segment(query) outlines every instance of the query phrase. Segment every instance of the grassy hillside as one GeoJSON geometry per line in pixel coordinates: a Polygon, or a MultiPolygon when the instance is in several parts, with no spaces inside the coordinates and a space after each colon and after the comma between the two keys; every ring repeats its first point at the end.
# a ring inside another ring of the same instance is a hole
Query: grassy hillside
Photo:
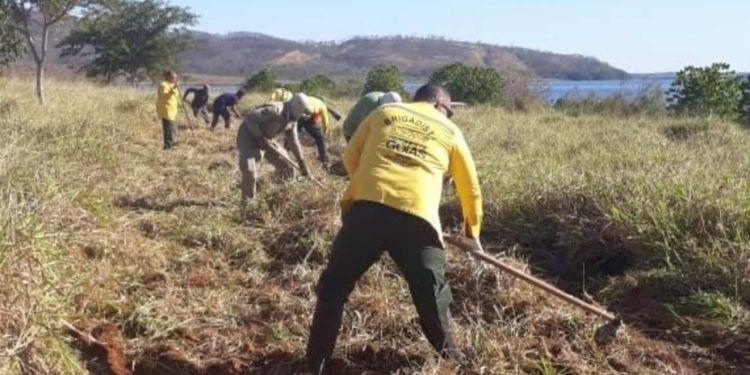
{"type": "MultiPolygon", "coordinates": [[[[276,188],[265,179],[258,204],[240,209],[233,132],[181,131],[175,151],[163,152],[151,94],[79,83],[49,82],[49,106],[35,106],[30,82],[0,78],[0,129],[3,135],[0,170],[0,374],[77,374],[81,373],[298,374],[314,301],[314,287],[338,225],[337,199],[346,181],[314,170],[328,190],[302,180],[276,188]]],[[[627,325],[615,343],[601,348],[592,341],[593,330],[600,322],[494,270],[475,275],[471,261],[449,249],[448,276],[454,295],[453,311],[457,340],[475,353],[469,369],[439,361],[421,335],[405,284],[389,259],[373,267],[361,281],[349,304],[337,350],[338,373],[525,374],[732,374],[750,371],[750,344],[750,134],[733,123],[659,118],[570,117],[556,112],[508,113],[499,109],[476,107],[456,113],[478,161],[485,197],[486,224],[484,243],[488,250],[581,296],[591,296],[625,318],[627,325]]],[[[446,223],[455,225],[458,208],[449,190],[443,214],[446,223]]],[[[262,100],[252,96],[243,101],[246,108],[262,100]]],[[[336,108],[347,109],[351,102],[334,102],[336,108]]],[[[337,137],[331,149],[341,151],[342,143],[337,137]]]]}
{"type": "Polygon", "coordinates": [[[494,68],[510,76],[529,76],[534,75],[544,78],[569,79],[623,79],[627,73],[595,58],[578,55],[567,55],[522,48],[456,41],[443,39],[399,36],[367,38],[360,37],[341,42],[306,43],[286,40],[258,33],[234,33],[223,35],[194,32],[195,45],[181,56],[186,71],[205,74],[228,75],[249,75],[263,68],[272,67],[284,79],[301,80],[320,73],[340,78],[363,78],[371,68],[379,64],[395,64],[408,79],[424,80],[440,67],[457,62],[478,66],[494,68]]]}

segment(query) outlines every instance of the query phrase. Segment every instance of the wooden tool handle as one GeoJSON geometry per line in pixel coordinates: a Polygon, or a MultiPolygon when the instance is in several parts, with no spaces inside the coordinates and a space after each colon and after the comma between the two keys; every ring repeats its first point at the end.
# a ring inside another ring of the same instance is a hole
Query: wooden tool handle
{"type": "Polygon", "coordinates": [[[553,295],[567,302],[594,314],[612,321],[616,319],[614,315],[605,310],[581,300],[569,294],[564,292],[548,283],[532,276],[524,272],[509,266],[480,249],[476,249],[473,241],[460,237],[448,235],[444,235],[444,239],[449,243],[483,261],[491,264],[505,272],[553,295]]]}

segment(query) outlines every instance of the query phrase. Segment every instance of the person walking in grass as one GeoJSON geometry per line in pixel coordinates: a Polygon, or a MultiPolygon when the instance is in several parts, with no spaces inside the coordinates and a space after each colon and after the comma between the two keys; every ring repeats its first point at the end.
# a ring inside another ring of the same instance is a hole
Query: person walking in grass
{"type": "Polygon", "coordinates": [[[217,126],[220,117],[224,119],[225,129],[229,129],[231,125],[231,120],[232,114],[238,118],[242,118],[242,115],[238,112],[237,107],[239,102],[245,94],[244,90],[240,89],[235,93],[225,93],[216,98],[212,106],[213,116],[211,124],[211,129],[213,129],[217,126]]]}
{"type": "Polygon", "coordinates": [[[163,72],[163,80],[160,84],[157,91],[157,100],[156,105],[157,113],[161,120],[163,133],[163,149],[168,150],[175,146],[175,127],[174,123],[177,115],[180,99],[179,84],[177,74],[173,71],[169,70],[163,72]]]}
{"type": "Polygon", "coordinates": [[[246,114],[239,128],[236,140],[239,153],[239,167],[241,174],[241,188],[243,201],[253,200],[256,196],[256,188],[260,164],[264,156],[276,168],[277,176],[283,179],[294,177],[294,166],[285,149],[274,140],[280,136],[284,135],[303,176],[309,176],[309,171],[302,153],[302,148],[299,141],[297,126],[297,121],[304,116],[310,116],[313,112],[307,96],[303,94],[296,94],[287,102],[269,102],[254,108],[246,114]]]}
{"type": "Polygon", "coordinates": [[[210,122],[209,117],[208,104],[210,97],[210,87],[204,83],[200,88],[191,87],[185,91],[183,96],[183,100],[187,101],[187,97],[191,94],[193,95],[192,101],[190,102],[194,117],[198,118],[199,114],[202,117],[206,124],[210,122]]]}
{"type": "Polygon", "coordinates": [[[403,100],[398,92],[391,92],[385,93],[375,91],[377,92],[371,92],[361,97],[352,109],[343,124],[343,134],[347,142],[349,142],[355,132],[364,119],[375,109],[380,106],[385,104],[401,102],[403,100]]]}
{"type": "Polygon", "coordinates": [[[351,180],[341,201],[343,224],[334,241],[327,265],[320,278],[317,287],[318,296],[307,346],[307,361],[313,374],[324,373],[326,363],[332,354],[342,321],[343,308],[359,277],[387,251],[407,281],[424,332],[429,342],[442,356],[459,361],[465,360],[463,353],[454,344],[451,331],[449,307],[452,297],[445,275],[445,257],[438,209],[441,199],[444,172],[453,175],[464,218],[466,236],[479,243],[482,215],[482,202],[479,183],[472,156],[461,131],[450,119],[453,113],[449,93],[439,86],[428,84],[417,90],[412,104],[400,103],[379,107],[370,114],[355,133],[345,152],[344,163],[351,180]]]}

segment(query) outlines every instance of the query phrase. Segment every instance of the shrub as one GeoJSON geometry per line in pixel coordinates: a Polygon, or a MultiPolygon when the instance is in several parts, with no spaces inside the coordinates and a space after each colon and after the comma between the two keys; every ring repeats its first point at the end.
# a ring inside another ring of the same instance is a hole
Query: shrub
{"type": "Polygon", "coordinates": [[[742,118],[747,121],[750,121],[750,75],[747,75],[742,83],[742,98],[740,104],[740,110],[742,114],[742,118]]]}
{"type": "Polygon", "coordinates": [[[362,81],[354,79],[348,79],[337,84],[334,96],[341,97],[359,97],[362,92],[364,87],[364,83],[362,81]]]}
{"type": "Polygon", "coordinates": [[[678,114],[705,116],[737,117],[742,95],[740,81],[734,71],[730,70],[729,64],[723,63],[715,63],[707,67],[700,67],[688,66],[677,73],[677,77],[669,91],[670,110],[678,114]]]}
{"type": "Polygon", "coordinates": [[[314,96],[331,96],[335,92],[336,88],[336,83],[327,76],[322,74],[319,74],[304,80],[301,84],[301,91],[314,96]]]}
{"type": "Polygon", "coordinates": [[[452,98],[457,101],[463,101],[469,103],[478,103],[501,104],[503,99],[504,80],[498,72],[492,68],[486,68],[467,66],[460,63],[455,63],[446,66],[434,72],[430,79],[430,82],[443,86],[450,92],[452,98]]]}
{"type": "Polygon", "coordinates": [[[272,70],[265,69],[260,71],[246,80],[244,87],[247,91],[262,92],[270,92],[276,87],[277,83],[277,77],[276,73],[272,70]]]}
{"type": "Polygon", "coordinates": [[[384,66],[386,65],[378,65],[370,71],[367,75],[364,88],[364,93],[367,93],[375,91],[380,91],[384,92],[395,91],[400,93],[404,93],[403,84],[404,86],[404,79],[398,68],[394,65],[384,66]]]}

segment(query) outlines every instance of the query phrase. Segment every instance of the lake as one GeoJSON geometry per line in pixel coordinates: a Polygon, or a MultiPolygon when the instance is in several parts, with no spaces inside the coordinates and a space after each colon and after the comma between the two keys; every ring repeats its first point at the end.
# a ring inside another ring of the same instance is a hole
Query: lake
{"type": "MultiPolygon", "coordinates": [[[[650,90],[658,89],[665,93],[669,88],[674,79],[670,78],[635,78],[624,80],[599,80],[583,81],[561,80],[539,80],[532,83],[530,87],[532,91],[536,93],[547,102],[553,103],[559,99],[565,97],[580,99],[590,97],[607,98],[620,95],[626,98],[634,98],[641,94],[650,90]]],[[[404,85],[407,92],[414,93],[421,84],[419,83],[408,83],[404,85]]]]}
{"type": "Polygon", "coordinates": [[[621,95],[627,98],[633,98],[652,90],[660,90],[665,94],[670,87],[674,79],[670,78],[635,78],[626,80],[571,81],[561,80],[543,80],[536,82],[532,85],[532,89],[549,102],[554,102],[563,97],[580,98],[584,98],[592,96],[602,98],[606,98],[621,95]]]}

